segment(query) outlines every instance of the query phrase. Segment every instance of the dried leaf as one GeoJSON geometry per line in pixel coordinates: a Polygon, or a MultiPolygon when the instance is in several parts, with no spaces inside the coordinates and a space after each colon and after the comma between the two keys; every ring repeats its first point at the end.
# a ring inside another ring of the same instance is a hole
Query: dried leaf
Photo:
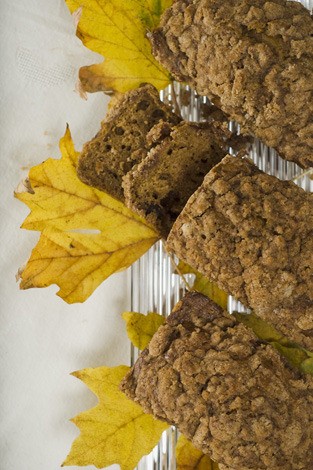
{"type": "Polygon", "coordinates": [[[80,68],[79,76],[81,83],[81,91],[91,92],[112,90],[120,92],[124,92],[137,87],[142,83],[147,82],[151,83],[160,90],[166,87],[170,80],[169,73],[156,61],[151,52],[151,47],[146,35],[148,30],[155,28],[158,24],[162,12],[171,5],[172,0],[130,0],[126,2],[122,0],[65,0],[71,13],[75,13],[81,6],[82,10],[77,29],[77,35],[82,41],[85,46],[106,58],[102,63],[80,68]]]}
{"type": "Polygon", "coordinates": [[[33,194],[34,192],[31,186],[28,178],[26,178],[19,182],[17,189],[16,187],[15,193],[22,193],[26,192],[31,193],[33,194]]]}
{"type": "Polygon", "coordinates": [[[139,217],[133,213],[122,203],[103,192],[87,186],[78,179],[75,167],[78,155],[74,147],[68,127],[65,135],[60,142],[62,158],[58,160],[50,159],[31,169],[29,178],[34,194],[25,192],[16,194],[17,198],[27,204],[31,211],[21,227],[31,230],[42,230],[41,237],[21,275],[21,288],[42,287],[57,284],[60,288],[58,295],[69,303],[82,302],[87,299],[99,284],[112,274],[128,267],[155,243],[159,235],[139,217]]]}
{"type": "Polygon", "coordinates": [[[162,432],[168,428],[167,424],[155,419],[151,415],[145,414],[140,406],[127,398],[119,389],[119,384],[129,370],[125,365],[111,368],[103,367],[92,369],[86,369],[72,374],[83,381],[100,400],[97,406],[79,415],[72,420],[80,430],[80,435],[74,442],[70,452],[62,466],[76,465],[80,466],[93,465],[100,469],[116,463],[120,465],[122,470],[133,470],[141,458],[152,450],[160,439],[162,432]]]}
{"type": "Polygon", "coordinates": [[[219,468],[217,464],[211,460],[209,456],[205,455],[200,451],[196,449],[190,441],[185,437],[181,435],[178,440],[176,448],[176,466],[177,470],[218,470],[219,468]]]}
{"type": "Polygon", "coordinates": [[[208,297],[221,307],[225,309],[227,308],[227,299],[228,297],[226,293],[222,290],[214,283],[210,281],[201,274],[196,270],[192,268],[184,262],[180,261],[178,265],[178,269],[181,274],[194,274],[195,276],[193,287],[194,290],[203,294],[208,297]]]}
{"type": "MultiPolygon", "coordinates": [[[[242,314],[237,312],[233,314],[238,320],[253,330],[257,337],[271,344],[276,349],[295,367],[306,373],[313,374],[313,353],[288,340],[288,339],[279,333],[276,329],[253,313],[249,314],[242,314]]],[[[194,274],[195,278],[193,286],[193,289],[206,295],[223,308],[227,309],[227,294],[195,270],[183,262],[179,262],[178,269],[181,274],[194,274]]]]}
{"type": "Polygon", "coordinates": [[[141,350],[145,349],[148,345],[151,339],[161,325],[165,323],[165,318],[161,315],[152,312],[145,315],[140,313],[134,312],[124,312],[122,316],[126,323],[126,327],[128,336],[133,345],[141,350]]]}
{"type": "Polygon", "coordinates": [[[290,363],[292,365],[302,371],[313,375],[313,353],[301,347],[297,344],[290,341],[276,330],[276,329],[253,313],[249,314],[244,314],[236,312],[234,314],[237,320],[249,327],[253,330],[257,337],[269,343],[283,355],[290,363]]]}

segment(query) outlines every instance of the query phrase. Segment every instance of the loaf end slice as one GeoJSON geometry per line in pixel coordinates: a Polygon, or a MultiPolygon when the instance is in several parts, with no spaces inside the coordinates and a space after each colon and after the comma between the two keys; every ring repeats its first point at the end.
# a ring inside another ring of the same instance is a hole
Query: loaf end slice
{"type": "Polygon", "coordinates": [[[122,177],[146,156],[148,146],[146,137],[151,128],[162,120],[173,125],[177,124],[181,121],[180,117],[173,113],[170,107],[160,101],[159,92],[151,85],[147,84],[129,92],[115,105],[101,125],[101,129],[91,141],[85,144],[79,159],[77,172],[79,177],[83,182],[106,192],[118,199],[124,201],[124,196],[122,186],[122,177]]]}

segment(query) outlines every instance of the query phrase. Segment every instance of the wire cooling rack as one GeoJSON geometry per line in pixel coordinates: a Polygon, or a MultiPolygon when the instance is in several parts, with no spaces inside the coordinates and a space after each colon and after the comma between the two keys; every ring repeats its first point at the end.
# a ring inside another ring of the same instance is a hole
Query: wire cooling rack
{"type": "MultiPolygon", "coordinates": [[[[183,280],[175,273],[172,261],[165,251],[161,240],[151,248],[148,253],[135,263],[129,271],[131,291],[131,310],[143,313],[156,312],[165,316],[169,315],[173,307],[183,296],[185,292],[185,285],[183,280]]],[[[308,172],[302,169],[294,163],[288,162],[279,157],[276,152],[255,139],[250,149],[249,156],[260,169],[283,180],[292,180],[306,191],[313,191],[313,183],[308,172]]],[[[185,120],[192,121],[203,121],[201,109],[209,102],[207,98],[198,96],[189,87],[175,83],[161,93],[161,99],[166,102],[177,103],[185,120]]],[[[176,470],[175,450],[178,434],[174,427],[170,427],[163,435],[159,443],[152,452],[141,460],[137,468],[139,470],[176,470]]],[[[228,308],[229,312],[235,311],[248,312],[238,301],[229,296],[228,301],[228,308]]],[[[136,348],[131,347],[130,360],[132,366],[138,357],[139,352],[136,348]]],[[[311,11],[313,7],[313,0],[303,0],[302,3],[311,11]]],[[[240,127],[234,123],[230,123],[230,130],[240,133],[240,127]]]]}

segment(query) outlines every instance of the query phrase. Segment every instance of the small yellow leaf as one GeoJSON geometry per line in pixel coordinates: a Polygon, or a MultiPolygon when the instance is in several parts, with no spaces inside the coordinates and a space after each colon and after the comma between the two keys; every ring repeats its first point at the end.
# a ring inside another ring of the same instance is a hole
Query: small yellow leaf
{"type": "Polygon", "coordinates": [[[161,325],[165,323],[165,318],[161,315],[152,312],[145,315],[140,313],[132,312],[124,312],[122,316],[126,323],[126,327],[128,336],[130,340],[134,346],[141,350],[145,349],[148,345],[151,339],[161,325]]]}
{"type": "Polygon", "coordinates": [[[289,363],[303,372],[313,375],[313,353],[303,348],[297,344],[288,340],[289,339],[281,334],[271,325],[259,317],[254,313],[246,314],[235,312],[234,315],[237,320],[252,329],[256,336],[260,339],[267,342],[280,352],[280,354],[286,358],[289,363]]]}
{"type": "Polygon", "coordinates": [[[180,261],[178,265],[178,271],[183,274],[194,274],[195,278],[193,288],[195,291],[199,292],[208,297],[221,307],[225,309],[227,308],[227,301],[228,297],[226,293],[222,290],[214,283],[210,281],[197,271],[185,263],[180,261]]]}
{"type": "Polygon", "coordinates": [[[97,406],[79,415],[72,420],[80,430],[80,434],[73,444],[70,452],[62,466],[68,466],[75,465],[80,466],[93,465],[98,468],[103,468],[113,464],[119,464],[122,470],[133,470],[143,456],[149,454],[158,442],[163,431],[169,428],[167,424],[155,419],[151,415],[145,414],[140,406],[127,398],[119,389],[119,384],[129,370],[125,365],[111,368],[103,367],[92,369],[86,369],[72,374],[83,381],[100,400],[97,406]]]}
{"type": "Polygon", "coordinates": [[[217,464],[211,460],[209,456],[205,455],[200,451],[196,449],[193,445],[185,436],[181,435],[178,440],[176,448],[176,470],[218,470],[219,468],[217,464]]]}
{"type": "MultiPolygon", "coordinates": [[[[252,329],[256,336],[262,340],[268,342],[286,358],[290,364],[297,368],[301,371],[313,375],[313,353],[290,341],[282,335],[271,325],[260,318],[252,312],[251,314],[242,314],[235,311],[234,315],[236,319],[247,326],[252,329]]],[[[227,306],[227,294],[216,286],[217,285],[207,279],[202,275],[185,263],[180,260],[177,271],[181,274],[194,274],[195,278],[193,286],[193,289],[207,296],[216,303],[226,310],[227,306]]]]}
{"type": "Polygon", "coordinates": [[[146,36],[147,32],[158,25],[161,14],[172,2],[167,0],[105,0],[65,0],[71,14],[81,8],[82,10],[77,29],[77,35],[82,41],[85,46],[105,57],[105,61],[99,64],[83,67],[80,70],[79,76],[83,90],[89,92],[114,90],[120,92],[124,92],[137,87],[142,83],[149,82],[160,90],[166,87],[170,80],[170,75],[153,57],[150,44],[146,36]]]}
{"type": "Polygon", "coordinates": [[[138,216],[129,210],[124,204],[105,193],[90,187],[81,182],[77,176],[75,165],[78,155],[74,147],[68,127],[66,133],[60,143],[62,158],[58,160],[50,159],[31,169],[29,179],[33,192],[16,193],[17,198],[27,204],[31,211],[22,226],[23,228],[42,231],[41,237],[21,275],[21,288],[40,287],[56,284],[61,288],[57,294],[69,303],[82,302],[87,299],[98,285],[112,274],[128,267],[155,243],[160,236],[138,216]]]}

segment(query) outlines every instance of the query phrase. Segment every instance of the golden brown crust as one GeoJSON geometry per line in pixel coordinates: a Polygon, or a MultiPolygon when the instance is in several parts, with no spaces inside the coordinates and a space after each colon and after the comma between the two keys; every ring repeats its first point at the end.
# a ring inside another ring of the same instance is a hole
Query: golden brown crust
{"type": "Polygon", "coordinates": [[[252,332],[225,312],[206,297],[196,293],[187,295],[176,307],[164,326],[160,327],[152,339],[149,346],[141,355],[131,371],[122,382],[121,389],[132,399],[136,401],[149,413],[176,426],[198,448],[218,463],[221,470],[309,470],[313,464],[311,449],[313,434],[313,381],[311,376],[304,376],[287,366],[276,350],[258,341],[252,332]]]}
{"type": "Polygon", "coordinates": [[[298,2],[282,0],[267,1],[261,0],[176,0],[171,8],[164,13],[160,27],[151,36],[154,55],[180,81],[186,82],[196,89],[199,94],[208,95],[214,103],[242,126],[242,131],[256,136],[269,146],[275,148],[282,157],[295,162],[304,167],[313,166],[313,21],[309,11],[298,2]]]}
{"type": "Polygon", "coordinates": [[[240,300],[243,304],[254,309],[257,314],[271,323],[286,336],[313,351],[313,194],[307,193],[292,182],[282,181],[261,171],[248,160],[227,156],[209,172],[202,185],[190,199],[175,223],[168,238],[167,245],[176,255],[216,283],[229,294],[240,300]]]}

